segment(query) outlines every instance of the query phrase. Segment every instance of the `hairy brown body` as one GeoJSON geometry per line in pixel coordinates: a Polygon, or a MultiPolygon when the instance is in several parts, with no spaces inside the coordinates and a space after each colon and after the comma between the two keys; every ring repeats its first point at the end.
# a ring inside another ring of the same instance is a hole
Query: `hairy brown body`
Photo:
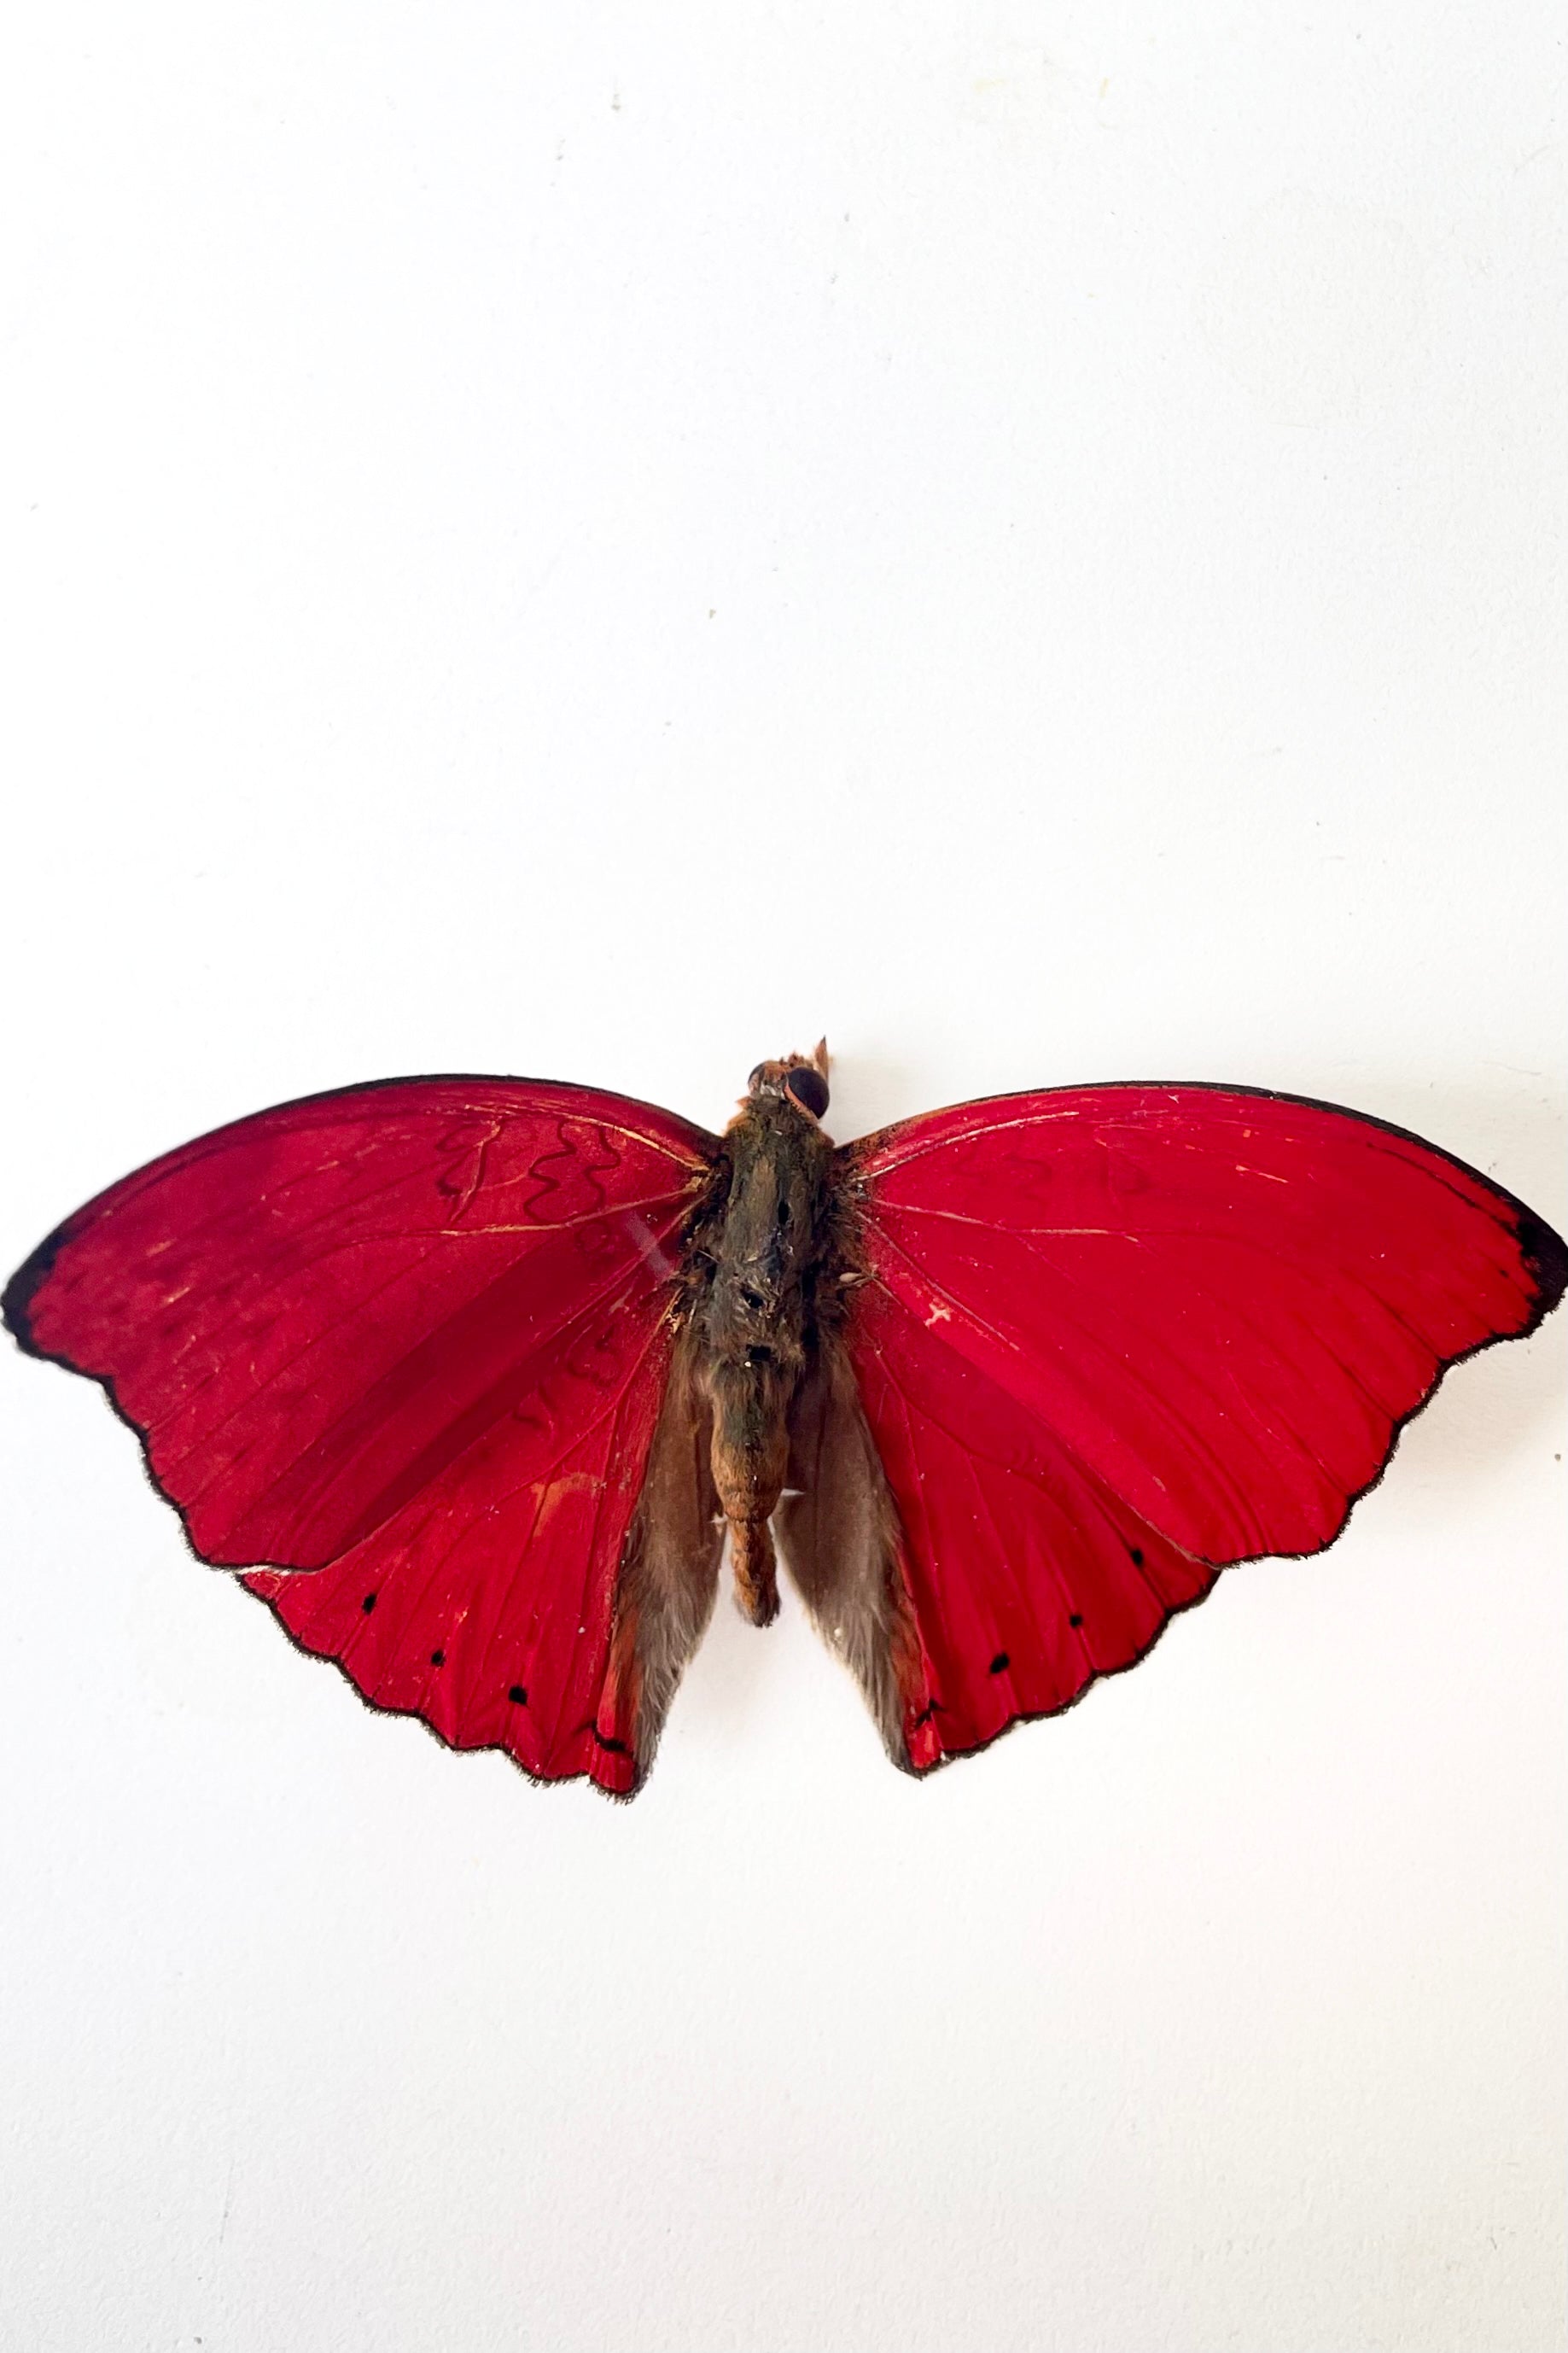
{"type": "Polygon", "coordinates": [[[832,1264],[831,1145],[816,1118],[783,1091],[752,1094],[726,1133],[728,1187],[716,1213],[700,1265],[711,1269],[695,1306],[694,1327],[704,1389],[712,1409],[711,1469],[719,1503],[730,1528],[737,1599],[752,1623],[766,1624],[777,1614],[775,1560],[768,1525],[787,1481],[790,1408],[817,1348],[819,1297],[842,1270],[832,1264]]]}
{"type": "Polygon", "coordinates": [[[639,1771],[646,1771],[679,1676],[703,1632],[714,1600],[723,1532],[728,1529],[737,1605],[754,1625],[768,1625],[779,1610],[773,1532],[813,1620],[860,1681],[894,1761],[908,1764],[900,1733],[905,1704],[914,1695],[920,1667],[899,1559],[897,1520],[837,1336],[845,1289],[856,1281],[852,1212],[820,1114],[827,1105],[826,1046],[813,1055],[759,1064],[724,1139],[712,1188],[689,1230],[684,1253],[685,1289],[669,1383],[620,1581],[612,1664],[613,1708],[627,1704],[639,1771]]]}

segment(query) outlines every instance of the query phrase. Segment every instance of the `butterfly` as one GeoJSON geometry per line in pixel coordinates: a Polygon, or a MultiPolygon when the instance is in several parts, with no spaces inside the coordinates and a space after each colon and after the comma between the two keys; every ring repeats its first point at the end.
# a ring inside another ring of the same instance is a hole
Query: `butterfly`
{"type": "Polygon", "coordinates": [[[634,1795],[714,1603],[727,1534],[739,1607],[760,1626],[776,1614],[779,1555],[814,1622],[858,1682],[891,1760],[919,1775],[1076,1701],[1095,1679],[1131,1665],[1229,1563],[1328,1546],[1448,1366],[1495,1340],[1529,1334],[1563,1294],[1568,1248],[1539,1217],[1487,1177],[1409,1133],[1331,1104],[1243,1088],[1127,1083],[1026,1092],[934,1111],[835,1148],[825,1047],[759,1064],[722,1136],[619,1094],[524,1078],[437,1076],[384,1081],[287,1103],[200,1138],[110,1187],[49,1235],[5,1291],[5,1322],[24,1348],[100,1382],[202,1561],[236,1570],[304,1651],[334,1662],[374,1706],[416,1715],[454,1747],[502,1749],[531,1776],[634,1795]]]}

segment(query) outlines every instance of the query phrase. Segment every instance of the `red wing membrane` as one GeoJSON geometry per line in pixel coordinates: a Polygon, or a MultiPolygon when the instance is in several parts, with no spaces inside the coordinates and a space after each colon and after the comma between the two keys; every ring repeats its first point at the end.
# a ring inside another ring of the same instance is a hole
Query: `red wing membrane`
{"type": "Polygon", "coordinates": [[[6,1295],[6,1321],[26,1347],[96,1377],[142,1437],[151,1470],[204,1559],[227,1567],[269,1566],[246,1580],[308,1651],[332,1657],[376,1705],[418,1714],[455,1746],[500,1746],[536,1777],[588,1775],[617,1792],[634,1778],[622,1726],[597,1721],[608,1655],[614,1586],[668,1367],[668,1309],[681,1229],[711,1166],[714,1139],[664,1111],[581,1088],[525,1081],[437,1077],[356,1088],[282,1106],[198,1140],[113,1187],[67,1221],[19,1273],[6,1295]]]}
{"type": "Polygon", "coordinates": [[[911,1120],[847,1149],[862,1198],[865,1269],[846,1335],[906,1536],[908,1578],[932,1682],[930,1725],[910,1726],[916,1765],[981,1746],[1018,1717],[1061,1709],[1092,1679],[1139,1658],[1172,1613],[1206,1593],[1217,1566],[1268,1553],[1310,1554],[1329,1543],[1449,1363],[1490,1341],[1531,1330],[1562,1294],[1567,1261],[1562,1240],[1509,1194],[1419,1139],[1326,1104],[1204,1087],[1113,1086],[997,1098],[911,1120]]]}

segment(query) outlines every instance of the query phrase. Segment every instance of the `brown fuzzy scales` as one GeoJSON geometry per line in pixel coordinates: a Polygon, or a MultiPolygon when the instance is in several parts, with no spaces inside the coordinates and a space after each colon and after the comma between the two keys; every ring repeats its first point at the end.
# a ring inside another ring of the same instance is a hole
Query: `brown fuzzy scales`
{"type": "Polygon", "coordinates": [[[823,1215],[832,1149],[817,1121],[785,1092],[760,1086],[725,1134],[728,1184],[711,1235],[712,1271],[695,1315],[703,1385],[712,1410],[711,1467],[719,1502],[731,1530],[737,1598],[744,1613],[758,1625],[769,1623],[778,1609],[773,1549],[768,1525],[784,1484],[788,1461],[788,1412],[815,1341],[815,1296],[826,1267],[823,1215]]]}
{"type": "Polygon", "coordinates": [[[905,1692],[918,1677],[915,1640],[898,1561],[897,1519],[837,1335],[846,1287],[857,1279],[852,1205],[818,1112],[827,1107],[826,1044],[813,1054],[759,1064],[723,1140],[712,1183],[689,1230],[684,1255],[685,1295],[674,1371],[619,1586],[612,1672],[616,1710],[629,1713],[639,1774],[646,1774],[675,1686],[709,1620],[722,1530],[728,1527],[736,1603],[751,1623],[765,1627],[778,1615],[777,1569],[771,1523],[776,1512],[785,1560],[814,1620],[860,1681],[894,1761],[908,1765],[900,1733],[905,1692]]]}

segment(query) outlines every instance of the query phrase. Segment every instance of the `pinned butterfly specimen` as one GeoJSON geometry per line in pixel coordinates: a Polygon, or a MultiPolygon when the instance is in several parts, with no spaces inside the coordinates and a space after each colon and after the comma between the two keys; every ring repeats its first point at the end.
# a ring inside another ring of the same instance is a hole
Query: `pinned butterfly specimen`
{"type": "Polygon", "coordinates": [[[836,1149],[824,1131],[828,1063],[823,1048],[760,1065],[722,1137],[622,1096],[549,1082],[450,1076],[389,1081],[296,1101],[212,1133],[118,1183],[65,1221],[11,1281],[4,1315],[22,1347],[100,1381],[203,1561],[237,1570],[304,1650],[336,1662],[371,1704],[417,1715],[456,1747],[500,1747],[532,1776],[635,1793],[714,1601],[727,1529],[739,1606],[759,1626],[777,1612],[776,1546],[816,1624],[857,1676],[892,1761],[919,1774],[1072,1703],[1095,1678],[1129,1666],[1230,1562],[1328,1546],[1447,1366],[1494,1340],[1530,1333],[1563,1293],[1568,1250],[1543,1221],[1490,1180],[1408,1133],[1322,1103],[1234,1088],[1126,1084],[1022,1093],[935,1112],[836,1149]]]}

